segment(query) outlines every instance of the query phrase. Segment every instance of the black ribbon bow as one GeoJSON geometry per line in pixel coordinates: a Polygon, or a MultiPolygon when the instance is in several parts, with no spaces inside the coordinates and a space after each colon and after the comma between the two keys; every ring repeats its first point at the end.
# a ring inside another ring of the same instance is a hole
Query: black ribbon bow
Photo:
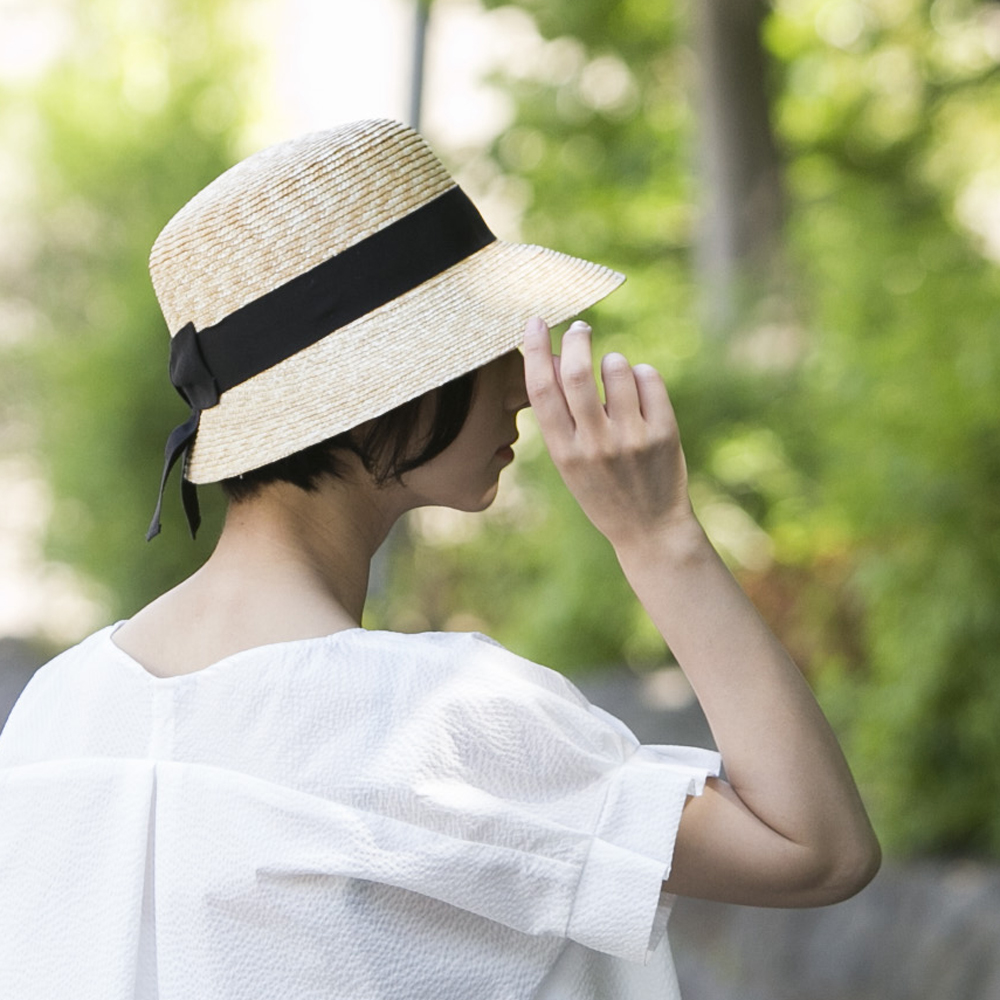
{"type": "MultiPolygon", "coordinates": [[[[191,408],[190,417],[170,433],[167,441],[157,503],[146,537],[147,542],[160,533],[163,497],[167,480],[175,464],[181,459],[185,462],[198,429],[202,410],[217,405],[220,395],[219,386],[201,351],[198,336],[193,323],[187,323],[171,340],[169,372],[171,382],[191,408]]],[[[183,474],[182,466],[181,485],[182,504],[192,538],[196,537],[201,520],[196,488],[183,474]]]]}

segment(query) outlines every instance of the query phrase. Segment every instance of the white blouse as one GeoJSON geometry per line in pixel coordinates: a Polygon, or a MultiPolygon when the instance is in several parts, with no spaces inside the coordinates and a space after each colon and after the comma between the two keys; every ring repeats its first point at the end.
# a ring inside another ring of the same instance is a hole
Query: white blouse
{"type": "Polygon", "coordinates": [[[641,746],[621,722],[592,705],[561,675],[523,659],[478,634],[406,634],[357,630],[249,649],[192,674],[157,679],[115,645],[109,626],[43,667],[24,692],[0,738],[0,997],[27,1000],[533,1000],[666,1000],[678,994],[664,931],[670,900],[661,894],[683,805],[719,767],[717,754],[692,748],[641,746]]]}

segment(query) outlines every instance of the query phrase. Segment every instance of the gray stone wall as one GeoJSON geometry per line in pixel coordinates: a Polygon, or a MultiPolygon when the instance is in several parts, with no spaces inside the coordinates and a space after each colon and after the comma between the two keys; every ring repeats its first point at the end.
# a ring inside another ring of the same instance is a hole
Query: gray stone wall
{"type": "Polygon", "coordinates": [[[679,899],[671,920],[670,933],[684,1000],[1000,1000],[1000,867],[965,862],[945,863],[887,864],[869,887],[853,899],[829,908],[805,910],[766,910],[679,899]]]}
{"type": "Polygon", "coordinates": [[[0,637],[0,729],[2,729],[10,711],[24,687],[44,658],[37,650],[22,641],[7,637],[0,637]]]}

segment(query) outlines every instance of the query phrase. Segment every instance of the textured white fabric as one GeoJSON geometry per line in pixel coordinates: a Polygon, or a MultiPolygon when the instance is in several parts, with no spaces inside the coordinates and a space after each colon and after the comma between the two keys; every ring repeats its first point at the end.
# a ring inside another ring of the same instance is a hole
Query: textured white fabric
{"type": "Polygon", "coordinates": [[[322,638],[270,645],[239,653],[201,671],[173,678],[154,678],[113,643],[109,626],[42,668],[21,697],[0,739],[0,997],[21,1000],[331,1000],[653,1000],[676,997],[676,983],[664,932],[669,899],[661,895],[682,807],[718,769],[717,754],[692,748],[641,747],[622,723],[592,705],[561,675],[519,658],[480,635],[439,633],[409,635],[353,629],[322,638]]]}

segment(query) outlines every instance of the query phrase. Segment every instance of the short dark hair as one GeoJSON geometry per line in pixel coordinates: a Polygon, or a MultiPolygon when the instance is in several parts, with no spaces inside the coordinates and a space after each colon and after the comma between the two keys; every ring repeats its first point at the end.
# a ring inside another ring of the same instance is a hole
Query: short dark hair
{"type": "Polygon", "coordinates": [[[221,481],[222,491],[229,501],[237,503],[255,497],[263,486],[276,482],[288,482],[307,492],[315,490],[324,476],[339,478],[345,474],[346,466],[341,453],[347,451],[357,456],[378,485],[383,485],[392,480],[400,481],[403,475],[439,455],[457,438],[468,416],[477,376],[474,370],[395,408],[359,428],[343,432],[268,464],[221,481]],[[419,442],[414,440],[422,418],[429,408],[431,413],[427,431],[419,442]]]}

